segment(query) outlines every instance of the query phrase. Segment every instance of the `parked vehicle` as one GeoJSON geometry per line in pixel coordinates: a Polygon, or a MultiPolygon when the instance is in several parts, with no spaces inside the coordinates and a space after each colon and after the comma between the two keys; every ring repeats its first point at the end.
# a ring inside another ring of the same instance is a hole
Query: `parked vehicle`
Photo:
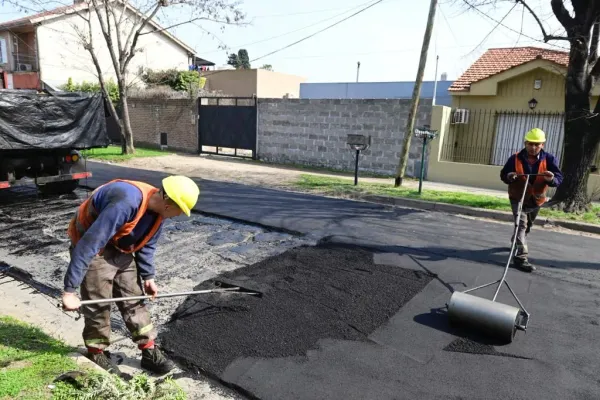
{"type": "Polygon", "coordinates": [[[109,140],[106,124],[106,110],[103,96],[99,94],[65,93],[53,93],[24,90],[0,90],[0,189],[34,183],[42,193],[60,194],[72,192],[77,186],[80,180],[92,176],[86,169],[85,162],[80,151],[86,149],[109,146],[109,140]]]}

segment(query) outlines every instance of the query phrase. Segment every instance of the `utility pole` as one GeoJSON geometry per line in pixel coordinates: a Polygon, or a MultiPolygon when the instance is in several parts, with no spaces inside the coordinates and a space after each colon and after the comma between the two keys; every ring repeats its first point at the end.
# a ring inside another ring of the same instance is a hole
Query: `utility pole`
{"type": "Polygon", "coordinates": [[[427,24],[424,36],[417,75],[417,77],[413,91],[411,105],[406,126],[402,153],[397,170],[395,181],[395,187],[401,186],[403,177],[404,176],[409,156],[411,138],[413,134],[415,119],[419,101],[421,87],[426,64],[429,46],[433,28],[436,9],[437,9],[438,0],[431,0],[427,24]]]}
{"type": "Polygon", "coordinates": [[[439,55],[437,55],[436,58],[435,76],[434,85],[433,97],[432,101],[432,105],[436,105],[437,84],[438,82],[438,71],[439,55]]]}
{"type": "Polygon", "coordinates": [[[356,80],[357,84],[359,81],[359,77],[360,65],[361,63],[359,62],[361,61],[357,62],[357,71],[356,80]]]}

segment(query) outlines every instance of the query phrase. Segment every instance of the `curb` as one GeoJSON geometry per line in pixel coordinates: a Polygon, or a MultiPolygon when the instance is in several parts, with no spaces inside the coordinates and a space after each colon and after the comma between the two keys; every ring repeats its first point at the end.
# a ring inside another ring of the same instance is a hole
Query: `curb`
{"type": "MultiPolygon", "coordinates": [[[[434,211],[452,214],[459,214],[492,219],[507,222],[513,222],[514,218],[511,213],[503,211],[489,210],[463,206],[451,204],[412,199],[384,196],[368,195],[360,196],[352,195],[351,197],[356,200],[360,200],[374,203],[411,208],[429,211],[434,211]]],[[[550,224],[572,230],[596,234],[600,234],[600,225],[586,223],[574,221],[558,220],[546,218],[538,218],[537,221],[546,224],[550,224]]]]}
{"type": "Polygon", "coordinates": [[[77,352],[68,353],[68,356],[75,361],[77,365],[85,369],[91,369],[95,370],[99,372],[108,374],[108,372],[90,360],[82,353],[85,351],[79,348],[77,352]]]}

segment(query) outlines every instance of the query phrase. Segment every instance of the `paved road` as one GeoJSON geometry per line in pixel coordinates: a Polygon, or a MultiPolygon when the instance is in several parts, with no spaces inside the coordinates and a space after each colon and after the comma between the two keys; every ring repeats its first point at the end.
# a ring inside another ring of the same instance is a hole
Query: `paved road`
{"type": "MultiPolygon", "coordinates": [[[[377,263],[433,272],[438,276],[395,315],[368,336],[371,342],[321,340],[317,349],[309,351],[306,356],[274,359],[242,358],[231,363],[219,377],[225,381],[263,399],[368,398],[393,399],[503,398],[586,399],[600,397],[600,385],[596,376],[600,362],[598,346],[600,319],[598,308],[600,257],[597,250],[598,239],[557,233],[534,228],[530,242],[532,261],[541,267],[539,273],[531,275],[512,270],[507,277],[532,316],[527,334],[519,333],[512,344],[494,349],[513,356],[471,354],[489,352],[490,347],[466,344],[468,354],[443,350],[450,345],[460,349],[459,334],[447,326],[446,317],[441,309],[448,300],[452,291],[497,279],[506,260],[511,232],[510,225],[467,219],[456,216],[264,189],[235,184],[198,180],[201,187],[201,197],[197,210],[298,232],[328,241],[374,246],[380,251],[375,257],[377,263]]],[[[144,180],[157,185],[164,174],[90,162],[94,176],[87,184],[94,186],[116,177],[144,180]]],[[[500,294],[499,301],[514,304],[505,292],[500,294]]],[[[480,295],[489,296],[489,292],[482,291],[480,295]]]]}

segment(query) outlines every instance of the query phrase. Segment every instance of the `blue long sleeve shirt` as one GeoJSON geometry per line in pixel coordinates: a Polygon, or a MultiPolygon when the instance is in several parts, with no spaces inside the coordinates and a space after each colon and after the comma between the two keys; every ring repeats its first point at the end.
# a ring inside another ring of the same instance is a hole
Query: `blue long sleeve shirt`
{"type": "MultiPolygon", "coordinates": [[[[538,161],[533,165],[530,164],[528,160],[528,155],[526,149],[523,149],[517,154],[522,163],[525,174],[537,174],[539,169],[540,162],[544,159],[546,160],[546,168],[554,174],[554,177],[552,181],[547,184],[551,187],[557,187],[562,183],[563,177],[562,173],[558,165],[556,158],[551,154],[541,150],[538,156],[538,161]]],[[[513,183],[506,178],[510,172],[516,172],[515,159],[517,155],[513,154],[506,163],[500,173],[500,177],[503,182],[507,184],[513,183]]]]}
{"type": "MultiPolygon", "coordinates": [[[[138,188],[126,182],[115,182],[103,187],[94,194],[91,199],[93,206],[98,213],[98,217],[78,242],[72,251],[71,258],[64,280],[64,291],[73,293],[81,285],[89,265],[94,256],[103,248],[124,224],[134,219],[142,202],[142,194],[138,188]]],[[[154,257],[156,245],[162,231],[163,223],[146,245],[135,253],[135,260],[139,274],[143,280],[151,279],[155,276],[154,257]]],[[[119,247],[126,248],[139,242],[153,226],[158,215],[148,209],[130,234],[123,237],[118,241],[119,247]]]]}

